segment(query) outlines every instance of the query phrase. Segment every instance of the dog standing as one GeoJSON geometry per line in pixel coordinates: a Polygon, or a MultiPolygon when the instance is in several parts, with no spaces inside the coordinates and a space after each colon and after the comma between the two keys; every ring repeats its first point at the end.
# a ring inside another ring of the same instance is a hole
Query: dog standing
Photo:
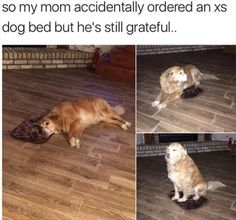
{"type": "Polygon", "coordinates": [[[124,112],[124,108],[118,105],[114,107],[108,104],[108,102],[101,98],[95,97],[87,97],[81,98],[70,102],[65,102],[60,105],[53,108],[46,116],[42,118],[41,123],[44,132],[48,135],[59,133],[68,133],[68,139],[71,146],[72,147],[80,148],[80,138],[85,128],[98,123],[101,122],[113,123],[121,127],[122,129],[127,130],[131,125],[131,123],[124,120],[121,116],[124,112]]]}
{"type": "Polygon", "coordinates": [[[202,196],[206,195],[207,190],[213,191],[220,187],[225,187],[225,185],[218,181],[210,181],[208,182],[204,179],[194,161],[189,157],[185,148],[181,144],[177,143],[171,143],[167,148],[165,158],[167,162],[168,178],[174,183],[175,194],[172,198],[172,200],[178,200],[178,202],[183,202],[187,200],[190,195],[194,195],[193,199],[198,200],[202,196]],[[180,198],[179,191],[183,191],[183,196],[184,197],[180,198]]]}

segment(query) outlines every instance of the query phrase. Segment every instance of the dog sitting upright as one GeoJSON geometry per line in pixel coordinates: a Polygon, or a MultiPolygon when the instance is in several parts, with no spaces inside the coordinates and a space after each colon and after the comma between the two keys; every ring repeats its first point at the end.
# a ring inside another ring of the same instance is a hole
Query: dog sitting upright
{"type": "Polygon", "coordinates": [[[85,128],[98,123],[101,122],[113,123],[121,127],[122,129],[127,130],[131,125],[131,123],[124,120],[121,116],[124,112],[124,108],[118,105],[114,107],[110,106],[104,99],[96,97],[86,97],[84,98],[80,98],[76,100],[69,102],[65,102],[60,105],[53,108],[46,116],[42,118],[41,123],[44,132],[48,135],[59,133],[68,133],[68,139],[71,146],[72,147],[80,148],[80,137],[85,128]]]}
{"type": "Polygon", "coordinates": [[[213,191],[220,187],[225,187],[225,185],[218,181],[210,181],[208,182],[204,179],[194,161],[189,157],[185,148],[181,144],[177,143],[171,143],[167,148],[165,158],[167,162],[168,178],[174,183],[175,194],[172,198],[172,200],[178,200],[178,202],[183,202],[187,200],[190,195],[194,195],[193,199],[197,201],[200,197],[205,195],[207,190],[211,190],[213,191]],[[183,191],[183,196],[184,197],[180,198],[179,191],[183,191]]]}

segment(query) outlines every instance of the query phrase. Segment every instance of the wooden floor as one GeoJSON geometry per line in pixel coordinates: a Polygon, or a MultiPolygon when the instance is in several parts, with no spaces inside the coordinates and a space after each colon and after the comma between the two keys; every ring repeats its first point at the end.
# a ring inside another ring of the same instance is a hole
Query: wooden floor
{"type": "Polygon", "coordinates": [[[208,192],[206,196],[209,200],[208,204],[203,207],[196,210],[186,211],[178,206],[167,197],[167,193],[173,189],[173,186],[167,177],[166,164],[164,157],[154,157],[138,158],[137,166],[138,166],[137,186],[138,192],[137,201],[137,220],[150,220],[154,219],[161,220],[218,220],[231,220],[236,219],[236,177],[235,175],[236,171],[235,156],[231,156],[228,152],[212,152],[208,153],[192,154],[191,156],[195,161],[203,175],[208,180],[217,180],[221,181],[227,185],[227,187],[219,189],[215,192],[208,192]]]}
{"type": "Polygon", "coordinates": [[[128,131],[123,131],[118,127],[101,123],[86,130],[81,140],[82,147],[78,150],[70,148],[63,135],[54,135],[46,144],[38,145],[19,141],[9,137],[9,131],[21,122],[28,114],[44,112],[60,102],[80,96],[96,95],[105,98],[113,105],[122,104],[126,110],[124,117],[134,125],[134,90],[122,82],[109,81],[95,75],[84,69],[76,70],[15,70],[3,72],[3,180],[4,184],[3,191],[3,220],[73,220],[84,219],[88,220],[105,219],[134,219],[135,215],[135,158],[134,135],[134,126],[128,131]]]}
{"type": "Polygon", "coordinates": [[[236,59],[235,55],[229,54],[224,54],[222,50],[211,50],[213,51],[194,52],[144,56],[139,56],[137,61],[138,65],[137,76],[138,74],[138,88],[137,105],[138,113],[137,117],[138,121],[137,130],[139,132],[231,132],[236,130],[236,106],[233,104],[236,97],[236,89],[235,85],[236,81],[236,59]],[[179,100],[158,112],[156,108],[151,106],[151,103],[159,93],[160,89],[159,77],[162,72],[169,67],[176,65],[184,65],[187,64],[195,64],[202,72],[215,74],[221,79],[218,81],[206,81],[202,82],[201,86],[204,90],[203,94],[192,99],[183,100],[179,100]]]}

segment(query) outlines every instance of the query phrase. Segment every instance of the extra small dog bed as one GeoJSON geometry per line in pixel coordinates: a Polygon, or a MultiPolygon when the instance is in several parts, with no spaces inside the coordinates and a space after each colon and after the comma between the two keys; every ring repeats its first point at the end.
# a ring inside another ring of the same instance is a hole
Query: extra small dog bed
{"type": "Polygon", "coordinates": [[[26,119],[10,132],[10,134],[12,137],[23,141],[30,142],[37,144],[41,144],[47,142],[48,140],[51,136],[47,136],[43,131],[41,126],[40,125],[40,121],[43,116],[41,115],[30,115],[30,116],[26,118],[26,119]]]}
{"type": "Polygon", "coordinates": [[[183,92],[181,96],[181,98],[185,99],[190,98],[196,97],[198,95],[203,92],[203,89],[199,88],[201,87],[197,87],[194,85],[192,86],[191,86],[183,90],[183,92]]]}
{"type": "MultiPolygon", "coordinates": [[[[197,200],[193,200],[193,196],[191,195],[187,201],[183,202],[179,202],[176,200],[174,200],[175,203],[182,208],[186,210],[190,210],[199,208],[206,204],[207,204],[208,200],[207,198],[203,197],[201,197],[197,200]]],[[[171,199],[174,195],[174,191],[172,191],[168,193],[168,197],[171,199]]],[[[184,197],[182,192],[178,192],[180,193],[180,198],[184,197]]]]}

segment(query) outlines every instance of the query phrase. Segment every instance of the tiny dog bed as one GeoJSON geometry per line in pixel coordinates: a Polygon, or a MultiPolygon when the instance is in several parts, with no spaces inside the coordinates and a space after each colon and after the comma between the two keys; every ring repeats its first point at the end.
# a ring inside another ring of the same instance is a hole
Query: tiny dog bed
{"type": "Polygon", "coordinates": [[[37,144],[41,144],[47,142],[48,140],[51,136],[52,135],[48,136],[43,132],[41,125],[40,127],[40,121],[43,116],[41,115],[30,115],[30,116],[26,118],[26,119],[10,132],[10,134],[12,137],[23,141],[30,142],[37,144]]]}
{"type": "Polygon", "coordinates": [[[191,86],[183,90],[183,92],[181,96],[181,98],[185,99],[190,98],[196,97],[198,95],[203,92],[203,89],[199,88],[201,87],[197,87],[194,85],[192,86],[191,86]]]}
{"type": "MultiPolygon", "coordinates": [[[[193,200],[193,196],[192,195],[184,202],[179,202],[176,200],[172,201],[174,202],[179,206],[184,209],[186,210],[190,210],[199,208],[206,204],[208,201],[208,199],[204,197],[201,197],[197,200],[193,200]]],[[[168,197],[171,199],[174,195],[175,194],[174,191],[172,191],[168,193],[168,197]]],[[[180,198],[184,197],[182,192],[178,192],[180,193],[180,198]]]]}

